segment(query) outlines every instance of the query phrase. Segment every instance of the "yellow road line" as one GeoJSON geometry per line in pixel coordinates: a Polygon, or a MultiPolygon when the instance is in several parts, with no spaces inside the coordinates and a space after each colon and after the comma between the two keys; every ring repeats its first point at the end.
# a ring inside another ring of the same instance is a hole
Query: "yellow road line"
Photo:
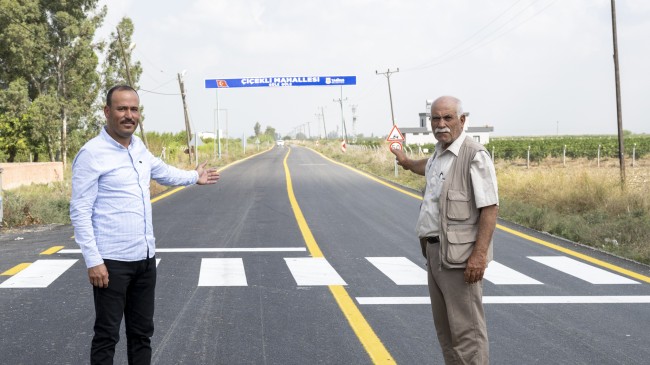
{"type": "MultiPolygon", "coordinates": [[[[498,224],[497,228],[501,230],[550,248],[564,253],[584,260],[594,264],[634,278],[645,282],[650,283],[650,277],[640,274],[606,262],[592,257],[534,237],[525,234],[498,224]]],[[[420,200],[422,200],[422,197],[382,181],[366,173],[344,164],[333,160],[312,149],[312,151],[320,155],[324,158],[336,164],[340,165],[367,177],[384,185],[390,188],[420,200]]]]}
{"type": "Polygon", "coordinates": [[[311,231],[297,202],[294,194],[292,182],[289,169],[287,163],[287,159],[292,149],[289,148],[283,162],[287,186],[288,197],[301,233],[304,239],[309,252],[312,257],[324,257],[311,231]]]}
{"type": "MultiPolygon", "coordinates": [[[[394,364],[396,363],[352,299],[344,287],[332,284],[329,288],[344,315],[374,364],[394,364]]],[[[283,162],[287,184],[288,196],[296,219],[308,249],[312,257],[323,257],[323,254],[313,236],[298,204],[293,191],[292,183],[287,161],[292,148],[289,148],[283,162]]]]}
{"type": "Polygon", "coordinates": [[[607,268],[614,271],[637,279],[645,282],[650,283],[650,277],[631,271],[595,258],[563,247],[534,237],[509,228],[501,225],[497,225],[497,228],[514,235],[539,244],[564,253],[603,267],[607,268]]]}
{"type": "MultiPolygon", "coordinates": [[[[170,191],[166,192],[151,199],[150,201],[152,204],[169,196],[176,193],[181,190],[182,190],[187,187],[185,186],[179,186],[181,187],[177,187],[170,191]]],[[[234,165],[254,157],[267,152],[271,150],[272,149],[268,149],[268,150],[260,152],[240,160],[235,161],[220,168],[217,170],[220,172],[234,165]]],[[[70,238],[74,239],[74,235],[70,238]]]]}
{"type": "Polygon", "coordinates": [[[64,246],[54,246],[40,253],[40,255],[50,255],[55,253],[64,248],[64,246]]]}
{"type": "MultiPolygon", "coordinates": [[[[259,155],[267,152],[271,150],[272,149],[267,149],[269,150],[263,151],[258,153],[236,161],[230,163],[218,169],[219,172],[223,171],[232,166],[259,155]]],[[[169,196],[187,187],[185,186],[180,186],[168,192],[162,194],[156,197],[151,199],[152,204],[169,196]]]]}
{"type": "Polygon", "coordinates": [[[309,148],[310,150],[319,155],[325,159],[335,164],[337,164],[350,170],[366,177],[372,180],[402,193],[421,200],[423,198],[419,195],[393,185],[382,180],[369,174],[359,170],[352,167],[331,159],[324,155],[319,152],[309,148]]]}
{"type": "Polygon", "coordinates": [[[6,271],[0,274],[2,276],[10,276],[14,275],[28,267],[32,263],[21,263],[6,271]]]}
{"type": "Polygon", "coordinates": [[[152,204],[169,196],[185,188],[185,186],[182,186],[175,188],[170,191],[169,191],[157,196],[157,197],[151,199],[151,202],[152,204]]]}

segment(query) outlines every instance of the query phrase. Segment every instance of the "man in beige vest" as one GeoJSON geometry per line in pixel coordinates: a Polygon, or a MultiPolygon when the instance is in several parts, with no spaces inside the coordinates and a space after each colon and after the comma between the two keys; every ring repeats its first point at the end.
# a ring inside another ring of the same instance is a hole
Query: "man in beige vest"
{"type": "Polygon", "coordinates": [[[482,301],[482,281],[485,270],[492,257],[492,238],[496,225],[498,209],[498,192],[495,170],[491,159],[485,148],[464,133],[465,117],[461,101],[455,97],[444,96],[435,100],[431,108],[431,126],[437,141],[435,151],[431,158],[418,160],[409,159],[402,150],[391,150],[403,168],[425,176],[426,185],[417,225],[417,230],[423,254],[427,259],[428,283],[435,326],[446,364],[489,364],[489,350],[486,324],[482,301]]]}

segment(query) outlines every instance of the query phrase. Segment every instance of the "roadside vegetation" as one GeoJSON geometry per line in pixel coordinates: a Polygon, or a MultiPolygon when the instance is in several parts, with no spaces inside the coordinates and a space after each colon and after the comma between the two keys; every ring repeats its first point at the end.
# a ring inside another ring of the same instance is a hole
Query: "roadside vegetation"
{"type": "MultiPolygon", "coordinates": [[[[560,157],[545,157],[532,162],[518,156],[511,159],[496,159],[495,163],[499,185],[500,205],[499,218],[537,230],[542,231],[643,263],[650,264],[650,157],[645,153],[642,158],[636,158],[634,168],[630,158],[626,161],[626,189],[621,189],[618,159],[601,155],[601,159],[582,157],[564,160],[560,157]]],[[[341,151],[339,142],[325,143],[321,142],[318,146],[311,146],[328,157],[383,178],[417,190],[423,190],[425,178],[400,168],[396,178],[394,167],[394,157],[383,142],[368,141],[361,147],[349,145],[345,154],[341,151]]],[[[413,158],[429,157],[412,146],[409,150],[413,158]]],[[[650,137],[642,137],[642,143],[650,143],[650,137]]]]}
{"type": "MultiPolygon", "coordinates": [[[[31,185],[1,192],[3,196],[3,220],[1,225],[3,229],[37,225],[70,224],[69,203],[71,195],[71,161],[66,166],[64,173],[64,181],[45,185],[31,185]]],[[[221,139],[221,159],[217,158],[218,154],[218,143],[215,147],[214,139],[205,139],[198,149],[198,163],[209,161],[209,166],[221,167],[233,162],[270,148],[276,143],[273,135],[261,135],[249,138],[244,152],[242,139],[221,139]],[[255,143],[259,139],[259,144],[255,143]]],[[[195,169],[196,158],[193,153],[190,162],[190,157],[186,152],[186,136],[184,131],[176,134],[166,133],[147,132],[147,137],[151,151],[154,155],[162,158],[169,164],[184,169],[195,169]]],[[[151,181],[150,192],[152,197],[165,191],[169,188],[151,181]]]]}

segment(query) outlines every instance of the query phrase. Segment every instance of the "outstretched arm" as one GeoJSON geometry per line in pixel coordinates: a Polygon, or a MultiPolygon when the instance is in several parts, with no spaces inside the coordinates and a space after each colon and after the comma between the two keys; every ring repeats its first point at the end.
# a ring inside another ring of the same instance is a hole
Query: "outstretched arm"
{"type": "Polygon", "coordinates": [[[393,149],[389,149],[396,157],[398,165],[402,166],[405,170],[409,170],[419,175],[425,176],[426,165],[428,160],[427,158],[418,160],[415,160],[408,158],[403,150],[393,149]]]}
{"type": "Polygon", "coordinates": [[[220,176],[216,168],[206,168],[207,161],[197,166],[196,170],[199,176],[197,183],[198,185],[215,184],[219,180],[220,176]]]}

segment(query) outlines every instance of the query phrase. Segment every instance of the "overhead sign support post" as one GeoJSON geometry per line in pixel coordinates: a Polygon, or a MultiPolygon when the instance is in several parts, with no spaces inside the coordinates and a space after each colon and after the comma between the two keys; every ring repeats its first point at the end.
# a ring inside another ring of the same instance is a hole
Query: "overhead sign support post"
{"type": "MultiPolygon", "coordinates": [[[[386,141],[390,142],[390,149],[394,149],[403,150],[402,144],[405,140],[404,136],[398,128],[397,125],[393,125],[393,126],[387,137],[386,141]]],[[[398,177],[398,173],[397,158],[394,164],[395,173],[395,177],[398,177]]]]}
{"type": "MultiPolygon", "coordinates": [[[[219,110],[218,93],[218,89],[215,89],[216,100],[215,119],[215,144],[215,148],[218,148],[218,159],[221,159],[222,155],[221,150],[220,131],[219,118],[219,110]]],[[[215,155],[217,154],[216,152],[215,155]]]]}

